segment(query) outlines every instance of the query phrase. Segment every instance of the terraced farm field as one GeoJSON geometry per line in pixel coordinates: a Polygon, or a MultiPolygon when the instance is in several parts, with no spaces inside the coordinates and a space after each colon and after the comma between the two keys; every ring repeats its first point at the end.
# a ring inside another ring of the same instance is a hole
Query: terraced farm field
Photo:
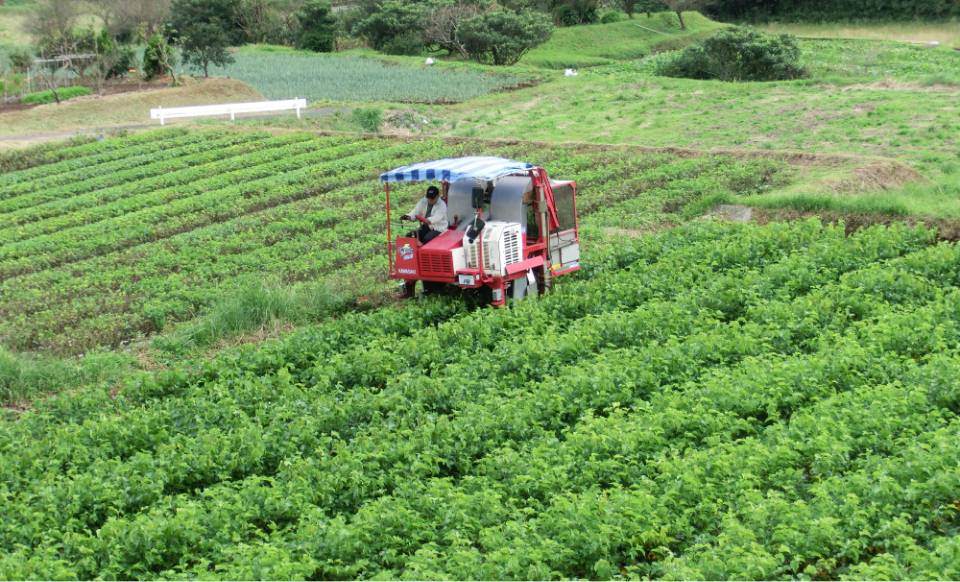
{"type": "MultiPolygon", "coordinates": [[[[291,133],[278,135],[257,132],[165,130],[98,142],[37,150],[30,156],[7,160],[16,169],[0,175],[0,344],[12,349],[65,354],[81,353],[97,347],[114,347],[191,319],[242,281],[270,276],[289,284],[334,278],[337,286],[347,281],[382,281],[385,272],[383,200],[375,178],[380,172],[412,161],[477,153],[527,159],[545,165],[554,176],[577,179],[584,193],[578,205],[587,225],[641,228],[677,220],[686,212],[697,214],[712,197],[765,191],[790,177],[787,164],[765,160],[740,160],[719,156],[694,157],[632,149],[526,144],[467,144],[436,139],[405,140],[291,133]]],[[[421,192],[408,188],[398,191],[411,205],[421,192]]]]}
{"type": "Polygon", "coordinates": [[[505,309],[466,313],[459,303],[438,300],[349,314],[258,346],[233,349],[197,368],[174,369],[112,390],[107,387],[49,398],[0,431],[0,577],[11,578],[531,579],[640,577],[724,579],[957,578],[960,470],[960,249],[925,229],[873,227],[850,235],[814,221],[764,226],[697,223],[604,247],[592,256],[589,270],[544,298],[505,309]]]}

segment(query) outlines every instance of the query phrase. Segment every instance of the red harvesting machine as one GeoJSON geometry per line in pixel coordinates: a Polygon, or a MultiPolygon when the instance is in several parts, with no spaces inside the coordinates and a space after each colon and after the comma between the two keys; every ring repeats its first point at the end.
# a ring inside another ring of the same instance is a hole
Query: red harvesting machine
{"type": "Polygon", "coordinates": [[[419,280],[428,291],[449,285],[488,292],[492,305],[503,305],[508,298],[519,299],[544,292],[550,288],[553,278],[577,271],[580,267],[579,234],[576,210],[576,182],[551,180],[544,168],[527,163],[495,157],[476,156],[432,161],[401,167],[380,175],[386,197],[387,235],[390,277],[404,281],[409,292],[419,280]],[[441,198],[446,202],[448,229],[424,244],[415,236],[398,236],[394,241],[391,228],[391,184],[433,182],[438,184],[441,198]]]}

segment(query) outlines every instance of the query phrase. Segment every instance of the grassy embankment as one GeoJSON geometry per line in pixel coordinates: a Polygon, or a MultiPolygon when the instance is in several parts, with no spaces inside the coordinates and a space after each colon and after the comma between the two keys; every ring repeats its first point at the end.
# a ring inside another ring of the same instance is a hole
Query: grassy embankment
{"type": "Polygon", "coordinates": [[[554,69],[587,67],[615,63],[622,60],[637,59],[659,52],[681,48],[725,26],[695,13],[685,13],[686,30],[681,29],[678,18],[673,13],[658,13],[648,17],[643,14],[615,23],[558,28],[546,43],[532,50],[522,58],[521,63],[530,66],[554,69]]]}

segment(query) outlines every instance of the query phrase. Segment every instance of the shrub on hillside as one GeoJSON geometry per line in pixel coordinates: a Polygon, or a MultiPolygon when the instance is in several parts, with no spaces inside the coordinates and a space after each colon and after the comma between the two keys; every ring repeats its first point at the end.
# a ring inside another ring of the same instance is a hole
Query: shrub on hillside
{"type": "Polygon", "coordinates": [[[797,79],[807,75],[800,62],[800,50],[794,38],[787,35],[773,36],[742,28],[731,28],[723,30],[700,43],[687,48],[676,57],[662,62],[657,69],[657,73],[664,76],[698,79],[714,79],[726,81],[767,81],[797,79]]]}
{"type": "Polygon", "coordinates": [[[513,65],[530,49],[548,40],[553,30],[553,25],[545,15],[533,11],[515,12],[507,10],[500,10],[483,14],[470,19],[463,23],[460,37],[469,56],[478,62],[499,65],[513,65]]]}

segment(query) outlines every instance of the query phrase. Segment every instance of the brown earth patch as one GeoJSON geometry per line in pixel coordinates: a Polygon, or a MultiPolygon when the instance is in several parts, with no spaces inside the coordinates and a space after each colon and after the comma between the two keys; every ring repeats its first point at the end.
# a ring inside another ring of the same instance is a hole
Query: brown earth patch
{"type": "Polygon", "coordinates": [[[857,193],[871,191],[885,191],[897,189],[909,183],[926,181],[923,175],[905,164],[891,160],[878,160],[856,168],[848,175],[835,181],[831,186],[836,193],[857,193]]]}
{"type": "Polygon", "coordinates": [[[937,239],[944,241],[956,242],[960,240],[960,220],[952,220],[923,217],[913,217],[879,213],[848,213],[831,211],[827,212],[804,212],[788,209],[766,209],[754,208],[753,221],[759,224],[800,220],[812,217],[818,217],[827,223],[834,224],[843,223],[848,235],[870,226],[899,224],[920,225],[937,230],[937,239]]]}
{"type": "Polygon", "coordinates": [[[18,416],[32,409],[31,403],[6,403],[2,404],[2,408],[13,413],[18,416]]]}

